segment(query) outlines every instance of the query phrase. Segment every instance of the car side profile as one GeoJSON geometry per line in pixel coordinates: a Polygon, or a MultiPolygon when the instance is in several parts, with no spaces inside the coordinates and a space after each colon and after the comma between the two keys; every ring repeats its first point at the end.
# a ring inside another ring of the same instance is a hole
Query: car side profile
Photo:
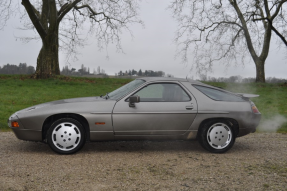
{"type": "Polygon", "coordinates": [[[34,106],[18,111],[9,117],[8,124],[18,138],[24,140],[45,142],[56,152],[62,154],[71,154],[80,150],[87,141],[135,140],[140,140],[144,139],[153,140],[171,139],[182,140],[198,139],[199,143],[207,150],[214,153],[223,153],[229,150],[233,145],[236,138],[254,132],[260,121],[261,115],[255,105],[249,98],[258,97],[258,95],[234,93],[196,81],[188,79],[151,77],[137,79],[104,96],[67,99],[50,102],[34,106]]]}

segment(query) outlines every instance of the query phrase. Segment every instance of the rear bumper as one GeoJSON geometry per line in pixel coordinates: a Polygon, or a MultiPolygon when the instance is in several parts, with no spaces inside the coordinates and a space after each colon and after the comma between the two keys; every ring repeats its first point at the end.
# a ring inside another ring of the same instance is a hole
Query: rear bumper
{"type": "Polygon", "coordinates": [[[256,131],[256,127],[254,128],[245,128],[239,129],[239,133],[238,133],[237,137],[240,137],[246,135],[250,133],[254,133],[256,131]]]}
{"type": "Polygon", "coordinates": [[[240,129],[239,127],[239,132],[237,136],[238,137],[240,137],[246,135],[250,133],[254,133],[256,130],[257,126],[258,126],[261,119],[261,115],[260,113],[258,114],[253,114],[251,119],[248,119],[244,120],[244,124],[241,124],[240,129]]]}

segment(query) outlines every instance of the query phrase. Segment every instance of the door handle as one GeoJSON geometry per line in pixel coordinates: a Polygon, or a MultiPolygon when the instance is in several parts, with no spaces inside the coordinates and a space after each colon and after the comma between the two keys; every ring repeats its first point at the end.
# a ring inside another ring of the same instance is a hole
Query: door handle
{"type": "Polygon", "coordinates": [[[188,111],[189,110],[193,109],[193,106],[187,106],[185,107],[188,111]]]}

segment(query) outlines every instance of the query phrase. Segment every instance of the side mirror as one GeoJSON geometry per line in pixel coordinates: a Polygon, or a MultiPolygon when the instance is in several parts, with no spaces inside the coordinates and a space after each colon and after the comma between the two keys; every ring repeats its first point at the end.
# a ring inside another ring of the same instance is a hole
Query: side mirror
{"type": "Polygon", "coordinates": [[[139,103],[140,101],[140,97],[136,95],[129,97],[129,107],[135,107],[135,103],[139,103]]]}

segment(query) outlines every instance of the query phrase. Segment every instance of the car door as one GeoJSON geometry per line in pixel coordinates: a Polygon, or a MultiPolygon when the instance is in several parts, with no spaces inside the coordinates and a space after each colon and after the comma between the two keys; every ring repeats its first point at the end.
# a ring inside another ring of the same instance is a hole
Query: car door
{"type": "Polygon", "coordinates": [[[178,82],[162,82],[158,83],[150,83],[138,90],[125,97],[116,103],[112,114],[114,131],[115,135],[180,135],[187,131],[191,125],[197,113],[197,106],[196,101],[192,95],[178,82]],[[129,97],[133,95],[137,95],[141,98],[139,103],[135,103],[134,107],[129,106],[129,97]]]}

